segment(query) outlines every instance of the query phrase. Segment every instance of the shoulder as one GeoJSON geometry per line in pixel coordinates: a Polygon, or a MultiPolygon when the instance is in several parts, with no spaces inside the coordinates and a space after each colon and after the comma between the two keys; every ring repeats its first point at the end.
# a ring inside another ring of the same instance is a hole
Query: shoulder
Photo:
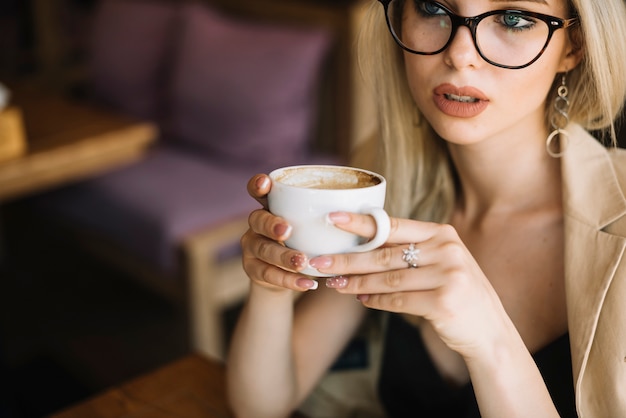
{"type": "Polygon", "coordinates": [[[586,226],[591,231],[603,230],[619,236],[626,236],[626,153],[624,149],[607,148],[580,126],[574,124],[567,129],[572,135],[562,158],[563,204],[564,214],[568,219],[575,220],[586,226]]]}
{"type": "MultiPolygon", "coordinates": [[[[592,157],[597,162],[604,158],[598,158],[604,156],[608,156],[608,163],[615,168],[615,174],[622,180],[626,180],[626,149],[618,147],[606,146],[589,132],[579,125],[574,124],[567,130],[571,132],[574,148],[579,148],[580,153],[577,157],[587,160],[592,157]]],[[[601,169],[606,168],[600,166],[601,169]]]]}

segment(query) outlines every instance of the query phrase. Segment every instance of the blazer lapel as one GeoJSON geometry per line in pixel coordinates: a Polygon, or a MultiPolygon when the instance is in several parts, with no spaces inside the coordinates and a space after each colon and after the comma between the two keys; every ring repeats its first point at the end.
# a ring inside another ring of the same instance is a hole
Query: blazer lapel
{"type": "Polygon", "coordinates": [[[570,141],[564,154],[562,164],[565,237],[565,273],[569,331],[572,350],[573,369],[577,403],[581,402],[581,382],[584,377],[588,360],[604,299],[618,267],[622,263],[626,242],[625,238],[605,232],[605,228],[613,222],[626,214],[626,201],[606,149],[577,125],[572,125],[567,128],[570,133],[570,141]]]}

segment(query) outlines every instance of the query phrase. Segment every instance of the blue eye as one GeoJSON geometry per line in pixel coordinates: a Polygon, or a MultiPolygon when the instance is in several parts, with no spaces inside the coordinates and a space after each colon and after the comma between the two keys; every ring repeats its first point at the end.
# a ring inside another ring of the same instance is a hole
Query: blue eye
{"type": "Polygon", "coordinates": [[[520,14],[515,14],[507,12],[504,12],[498,16],[500,23],[508,29],[514,29],[519,30],[530,29],[535,25],[535,21],[531,18],[527,16],[520,14]]]}
{"type": "Polygon", "coordinates": [[[447,14],[440,4],[435,2],[422,1],[417,5],[417,9],[423,14],[428,16],[443,15],[447,14]]]}

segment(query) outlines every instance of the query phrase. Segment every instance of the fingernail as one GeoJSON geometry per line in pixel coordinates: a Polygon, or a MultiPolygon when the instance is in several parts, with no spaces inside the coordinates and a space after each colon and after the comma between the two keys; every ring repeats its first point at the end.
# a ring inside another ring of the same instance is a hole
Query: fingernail
{"type": "Polygon", "coordinates": [[[357,300],[358,300],[363,303],[366,303],[369,299],[370,296],[366,294],[359,294],[361,295],[357,295],[357,300]]]}
{"type": "Polygon", "coordinates": [[[310,260],[309,261],[309,265],[317,269],[322,268],[327,268],[331,266],[332,264],[332,259],[329,257],[323,256],[319,256],[321,257],[316,257],[310,260]]]}
{"type": "Polygon", "coordinates": [[[270,180],[268,177],[264,176],[262,176],[257,179],[255,184],[258,190],[259,189],[265,189],[269,187],[270,185],[270,180]]]}
{"type": "Polygon", "coordinates": [[[351,215],[345,212],[332,212],[327,215],[327,220],[332,224],[345,224],[350,222],[351,220],[351,215]]]}
{"type": "Polygon", "coordinates": [[[348,284],[348,280],[346,277],[342,276],[338,276],[326,279],[326,285],[328,288],[341,289],[345,288],[348,284]]]}
{"type": "Polygon", "coordinates": [[[303,268],[307,266],[307,257],[303,254],[299,253],[291,257],[290,262],[292,267],[297,268],[295,269],[303,268]]]}
{"type": "Polygon", "coordinates": [[[296,285],[300,288],[306,290],[316,290],[318,287],[318,282],[314,280],[305,278],[300,278],[296,280],[296,285]]]}
{"type": "Polygon", "coordinates": [[[278,223],[280,224],[275,225],[273,229],[273,231],[275,235],[278,239],[286,238],[291,231],[292,227],[290,225],[282,223],[278,223]]]}

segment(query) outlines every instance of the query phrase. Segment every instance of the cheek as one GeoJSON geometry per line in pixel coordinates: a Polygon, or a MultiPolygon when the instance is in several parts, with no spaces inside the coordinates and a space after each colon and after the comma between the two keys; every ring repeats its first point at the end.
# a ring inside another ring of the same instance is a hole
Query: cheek
{"type": "Polygon", "coordinates": [[[542,66],[535,68],[529,67],[525,70],[512,70],[508,73],[500,73],[496,76],[490,90],[491,110],[496,111],[491,115],[495,120],[502,116],[502,121],[511,119],[513,121],[526,117],[531,114],[535,115],[536,120],[543,121],[545,117],[546,99],[553,81],[553,77],[548,69],[542,66]]]}
{"type": "Polygon", "coordinates": [[[520,94],[526,95],[535,100],[542,102],[542,105],[552,88],[552,85],[558,73],[558,68],[555,62],[547,62],[543,66],[539,61],[537,66],[533,68],[533,66],[529,67],[527,74],[521,77],[517,84],[519,84],[517,90],[521,92],[520,94]]]}
{"type": "Polygon", "coordinates": [[[545,71],[552,71],[552,73],[564,72],[573,69],[573,64],[572,58],[569,54],[573,48],[567,38],[565,30],[558,30],[553,36],[546,50],[537,63],[541,63],[548,67],[545,71]]]}

